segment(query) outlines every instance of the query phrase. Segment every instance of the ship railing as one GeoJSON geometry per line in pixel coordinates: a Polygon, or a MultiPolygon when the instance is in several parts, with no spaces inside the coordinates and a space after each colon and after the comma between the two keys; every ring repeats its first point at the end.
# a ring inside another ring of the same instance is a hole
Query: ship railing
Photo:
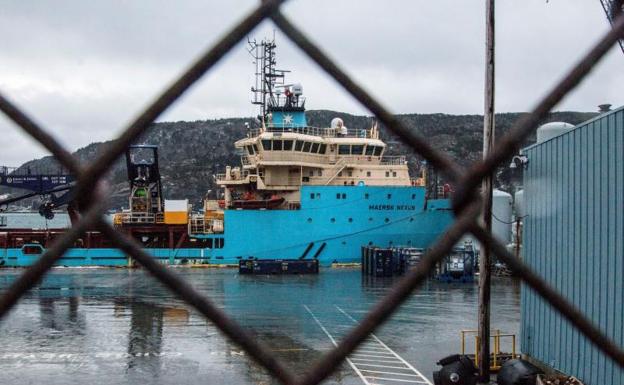
{"type": "Polygon", "coordinates": [[[273,95],[269,103],[271,107],[276,108],[281,108],[282,106],[289,107],[287,106],[290,100],[290,107],[297,107],[302,108],[304,107],[306,98],[302,96],[291,96],[290,99],[285,95],[273,95]]]}
{"type": "MultiPolygon", "coordinates": [[[[382,157],[369,155],[339,155],[336,157],[331,157],[325,154],[316,154],[292,151],[268,151],[256,155],[250,156],[245,160],[252,164],[259,161],[266,161],[297,162],[301,162],[332,165],[344,161],[350,164],[369,164],[392,165],[403,165],[407,163],[407,156],[386,156],[382,157]],[[253,158],[253,163],[251,161],[253,158]]],[[[217,174],[224,178],[226,174],[217,174]]]]}
{"type": "Polygon", "coordinates": [[[248,133],[248,137],[255,137],[265,132],[278,133],[294,133],[315,136],[332,138],[336,137],[359,138],[377,139],[377,135],[374,134],[374,130],[370,129],[347,129],[344,133],[339,129],[315,127],[309,126],[301,127],[289,125],[270,125],[265,127],[265,129],[260,128],[250,129],[248,133]]]}
{"type": "Polygon", "coordinates": [[[229,179],[226,174],[227,173],[219,173],[214,175],[215,181],[234,181],[243,180],[249,176],[250,174],[249,170],[242,170],[238,173],[231,173],[229,179]]]}
{"type": "Polygon", "coordinates": [[[189,220],[188,226],[188,230],[189,234],[206,234],[223,233],[223,219],[211,218],[206,218],[204,214],[192,214],[189,220]]]}
{"type": "Polygon", "coordinates": [[[216,181],[222,181],[226,180],[226,174],[224,173],[217,173],[219,174],[215,174],[214,177],[216,181]]]}
{"type": "Polygon", "coordinates": [[[113,221],[115,225],[128,224],[142,224],[163,223],[164,219],[160,213],[160,222],[157,222],[157,215],[147,213],[125,212],[120,213],[116,213],[114,216],[113,221]]]}
{"type": "Polygon", "coordinates": [[[407,163],[406,158],[405,156],[385,156],[381,158],[380,164],[383,165],[403,165],[407,163]]]}
{"type": "Polygon", "coordinates": [[[262,161],[271,161],[294,162],[301,162],[322,164],[329,163],[329,158],[324,154],[317,154],[301,152],[291,151],[269,151],[258,154],[255,160],[262,161]]]}

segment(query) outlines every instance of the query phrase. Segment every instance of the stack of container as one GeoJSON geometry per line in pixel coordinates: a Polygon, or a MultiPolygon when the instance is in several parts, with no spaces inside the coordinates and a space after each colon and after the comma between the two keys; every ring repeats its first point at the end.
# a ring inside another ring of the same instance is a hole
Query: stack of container
{"type": "Polygon", "coordinates": [[[239,273],[242,274],[319,274],[319,261],[316,259],[298,260],[284,259],[257,260],[248,259],[239,261],[239,273]]]}
{"type": "Polygon", "coordinates": [[[422,249],[402,247],[392,248],[381,248],[374,246],[362,246],[362,258],[361,262],[362,274],[367,276],[382,277],[386,277],[403,274],[410,268],[416,265],[420,260],[423,253],[422,249]]]}

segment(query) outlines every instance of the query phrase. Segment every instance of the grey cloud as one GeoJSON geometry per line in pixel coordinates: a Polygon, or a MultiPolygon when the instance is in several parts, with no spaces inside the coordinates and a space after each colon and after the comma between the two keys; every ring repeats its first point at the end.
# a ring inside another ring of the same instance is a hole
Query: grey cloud
{"type": "MultiPolygon", "coordinates": [[[[93,141],[109,139],[207,47],[221,36],[223,32],[257,4],[256,0],[216,1],[91,1],[68,0],[51,2],[0,1],[0,33],[4,38],[0,40],[0,90],[49,127],[72,149],[93,141]]],[[[395,112],[480,113],[482,109],[484,9],[481,1],[367,0],[290,0],[283,11],[350,74],[395,112]]],[[[609,27],[598,2],[582,0],[497,1],[497,110],[502,111],[526,111],[609,27]]],[[[163,115],[159,120],[191,120],[232,116],[253,116],[257,111],[249,102],[253,68],[243,41],[221,63],[163,115]]],[[[293,70],[290,81],[301,81],[308,99],[308,108],[325,108],[363,114],[367,112],[277,31],[279,67],[293,70]]],[[[624,56],[615,48],[584,83],[557,108],[572,110],[594,110],[598,103],[608,102],[618,105],[623,103],[620,90],[624,75],[621,70],[624,56]]],[[[12,143],[11,149],[3,154],[0,163],[19,163],[45,153],[38,147],[32,147],[29,140],[14,132],[14,127],[4,119],[0,121],[0,142],[12,143]]],[[[266,21],[250,35],[258,39],[273,34],[273,25],[266,21]]]]}

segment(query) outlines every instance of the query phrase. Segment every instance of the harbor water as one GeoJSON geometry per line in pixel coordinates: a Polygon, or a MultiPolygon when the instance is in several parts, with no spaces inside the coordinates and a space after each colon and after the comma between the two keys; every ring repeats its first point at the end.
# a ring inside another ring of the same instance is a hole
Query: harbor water
{"type": "MultiPolygon", "coordinates": [[[[0,382],[4,384],[40,383],[44,379],[46,384],[89,383],[112,384],[130,384],[138,381],[161,384],[230,383],[267,384],[276,382],[236,346],[232,344],[208,321],[173,295],[141,269],[78,269],[56,268],[32,291],[26,295],[0,325],[0,382]]],[[[196,269],[180,268],[176,271],[268,347],[296,372],[303,373],[324,353],[333,347],[329,334],[336,341],[388,292],[395,278],[362,278],[359,269],[322,269],[319,275],[293,276],[240,276],[236,269],[196,269]]],[[[476,328],[477,286],[472,284],[445,284],[428,281],[375,335],[390,349],[430,379],[437,360],[460,349],[459,330],[476,328]]],[[[492,288],[492,325],[508,332],[517,332],[519,323],[519,283],[507,279],[494,281],[492,288]]],[[[359,384],[364,383],[349,365],[345,364],[326,383],[359,384]]],[[[18,269],[0,270],[0,284],[3,291],[23,270],[18,269]]]]}

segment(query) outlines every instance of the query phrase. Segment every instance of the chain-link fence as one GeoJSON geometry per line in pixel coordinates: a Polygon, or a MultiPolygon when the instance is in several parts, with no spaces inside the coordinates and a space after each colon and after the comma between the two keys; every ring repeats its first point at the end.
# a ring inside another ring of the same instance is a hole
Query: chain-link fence
{"type": "Polygon", "coordinates": [[[345,358],[393,313],[426,279],[437,263],[446,255],[465,233],[471,233],[530,287],[538,293],[601,350],[624,368],[624,351],[613,342],[573,305],[482,228],[478,219],[481,209],[479,187],[482,180],[518,152],[522,144],[555,105],[585,77],[594,66],[619,39],[624,37],[624,16],[613,22],[612,28],[536,106],[531,113],[518,121],[510,131],[497,142],[494,151],[485,159],[464,170],[448,157],[432,148],[427,141],[407,128],[376,99],[357,84],[330,58],[281,13],[280,8],[284,0],[264,0],[248,15],[224,35],[221,40],[189,67],[181,77],[156,98],[96,160],[87,167],[80,166],[75,158],[39,125],[2,95],[0,95],[0,109],[23,130],[46,147],[61,164],[77,176],[76,197],[89,197],[89,201],[79,202],[86,209],[80,221],[53,243],[35,264],[30,267],[5,291],[0,299],[0,317],[4,317],[26,291],[32,288],[63,254],[87,229],[96,227],[118,247],[133,258],[179,297],[201,313],[283,384],[311,385],[320,383],[339,367],[345,358]],[[105,193],[98,188],[98,182],[121,155],[148,127],[160,115],[196,81],[208,71],[227,53],[265,19],[271,19],[281,31],[381,121],[386,127],[399,136],[456,186],[453,202],[456,220],[436,244],[426,254],[417,268],[400,279],[391,290],[339,344],[336,348],[326,354],[305,374],[298,376],[286,367],[262,344],[215,306],[211,300],[203,296],[171,270],[157,262],[143,250],[139,243],[114,229],[104,218],[105,193]]]}

